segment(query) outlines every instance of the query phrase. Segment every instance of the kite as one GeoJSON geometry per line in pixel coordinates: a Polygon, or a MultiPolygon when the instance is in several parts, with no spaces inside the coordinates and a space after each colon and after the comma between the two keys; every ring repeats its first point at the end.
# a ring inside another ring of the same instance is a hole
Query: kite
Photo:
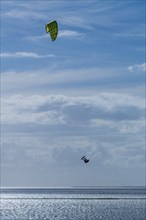
{"type": "Polygon", "coordinates": [[[56,21],[54,20],[52,21],[51,22],[46,24],[45,27],[47,33],[50,32],[50,34],[52,41],[55,41],[56,38],[58,33],[58,25],[56,21]]]}

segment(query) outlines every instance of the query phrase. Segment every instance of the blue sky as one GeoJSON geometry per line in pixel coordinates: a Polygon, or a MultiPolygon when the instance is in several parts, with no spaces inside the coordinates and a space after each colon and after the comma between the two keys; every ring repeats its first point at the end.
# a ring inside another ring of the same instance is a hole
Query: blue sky
{"type": "Polygon", "coordinates": [[[144,0],[92,1],[58,1],[1,1],[1,122],[2,126],[1,137],[1,186],[26,187],[83,186],[111,186],[144,185],[145,177],[145,68],[145,4],[144,0]],[[53,42],[45,31],[45,23],[55,19],[58,23],[59,30],[57,39],[53,42]],[[80,158],[85,154],[90,160],[89,164],[83,164],[80,158]]]}

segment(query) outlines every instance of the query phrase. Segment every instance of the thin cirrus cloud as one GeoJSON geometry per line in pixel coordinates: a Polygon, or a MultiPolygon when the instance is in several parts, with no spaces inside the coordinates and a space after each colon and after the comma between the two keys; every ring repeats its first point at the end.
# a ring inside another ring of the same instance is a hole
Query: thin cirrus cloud
{"type": "Polygon", "coordinates": [[[41,55],[37,53],[29,52],[17,52],[13,53],[7,52],[5,53],[1,53],[0,56],[2,58],[32,58],[36,59],[41,58],[54,57],[54,55],[52,54],[41,55]]]}

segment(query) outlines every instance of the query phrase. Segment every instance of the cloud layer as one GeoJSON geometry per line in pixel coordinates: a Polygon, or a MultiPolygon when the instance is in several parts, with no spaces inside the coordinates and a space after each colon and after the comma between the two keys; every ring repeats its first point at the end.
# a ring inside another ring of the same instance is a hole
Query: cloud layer
{"type": "MultiPolygon", "coordinates": [[[[86,168],[86,173],[90,173],[92,182],[96,175],[100,176],[103,182],[103,173],[110,179],[113,172],[117,172],[120,176],[121,169],[126,171],[127,169],[131,172],[136,169],[143,169],[144,165],[144,154],[145,118],[145,104],[142,98],[124,94],[104,93],[100,93],[95,96],[84,96],[73,97],[65,95],[31,96],[12,96],[1,100],[2,108],[2,115],[1,119],[2,131],[2,146],[1,150],[2,156],[2,169],[7,173],[16,171],[16,177],[20,171],[22,173],[27,171],[26,179],[31,179],[37,170],[39,177],[43,172],[51,173],[52,182],[54,173],[64,179],[67,184],[75,184],[74,180],[71,178],[70,173],[75,173],[76,178],[80,178],[81,173],[85,172],[82,167],[80,157],[85,154],[90,160],[90,166],[86,168]],[[66,181],[69,177],[70,181],[66,181]]],[[[48,184],[50,181],[47,176],[40,184],[48,184]]],[[[100,184],[96,180],[95,184],[100,184]]]]}
{"type": "Polygon", "coordinates": [[[110,130],[114,128],[117,130],[128,132],[135,132],[134,126],[138,126],[136,130],[137,132],[141,130],[144,118],[144,110],[145,108],[143,99],[134,97],[127,94],[112,94],[101,93],[97,95],[92,97],[72,97],[61,95],[35,96],[25,97],[17,95],[6,99],[1,101],[2,107],[2,124],[25,124],[48,125],[60,125],[74,127],[80,126],[92,128],[102,128],[106,129],[107,126],[110,130]],[[119,123],[117,126],[117,122],[119,123]]]}

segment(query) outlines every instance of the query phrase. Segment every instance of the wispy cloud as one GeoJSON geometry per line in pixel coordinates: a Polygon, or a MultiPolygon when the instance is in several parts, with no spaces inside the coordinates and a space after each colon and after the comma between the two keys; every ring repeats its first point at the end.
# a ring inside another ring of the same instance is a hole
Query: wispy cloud
{"type": "Polygon", "coordinates": [[[133,65],[128,67],[128,71],[131,72],[139,73],[140,72],[146,72],[146,63],[142,63],[144,64],[139,64],[133,65]]]}
{"type": "Polygon", "coordinates": [[[140,37],[145,38],[146,36],[145,34],[136,34],[132,33],[134,34],[130,33],[117,33],[112,35],[115,35],[113,36],[120,37],[140,37]]]}
{"type": "Polygon", "coordinates": [[[4,12],[3,11],[2,16],[7,17],[13,18],[14,19],[18,19],[27,20],[29,18],[41,19],[45,19],[47,18],[46,15],[45,15],[42,13],[31,10],[25,10],[24,8],[22,9],[12,9],[6,12],[4,12]]]}
{"type": "MultiPolygon", "coordinates": [[[[77,31],[69,30],[59,30],[58,35],[59,38],[68,38],[79,37],[83,37],[84,35],[85,34],[77,31]]],[[[30,36],[24,38],[27,40],[34,41],[38,41],[44,39],[49,38],[49,32],[48,34],[37,36],[30,36]]]]}
{"type": "Polygon", "coordinates": [[[57,92],[59,88],[67,89],[71,90],[75,87],[73,86],[77,86],[77,88],[76,92],[79,92],[83,85],[88,86],[88,89],[89,87],[89,83],[90,81],[93,88],[94,84],[93,82],[105,80],[106,82],[106,79],[111,77],[116,74],[117,70],[114,71],[109,69],[92,68],[86,69],[68,69],[52,70],[51,66],[49,67],[50,68],[31,71],[16,71],[18,72],[13,71],[3,72],[1,78],[1,80],[2,84],[6,84],[2,91],[5,91],[5,89],[9,89],[9,91],[13,90],[13,91],[21,88],[21,93],[26,92],[26,87],[28,92],[29,88],[31,91],[35,88],[43,90],[46,89],[46,84],[48,89],[54,87],[57,92]]]}
{"type": "Polygon", "coordinates": [[[35,59],[49,57],[54,57],[54,55],[53,54],[41,55],[37,53],[29,52],[17,52],[13,53],[7,52],[5,53],[1,53],[0,56],[2,58],[34,58],[35,59]]]}
{"type": "Polygon", "coordinates": [[[48,38],[48,34],[44,34],[46,35],[34,36],[28,36],[23,39],[33,41],[38,41],[43,39],[48,38]]]}
{"type": "MultiPolygon", "coordinates": [[[[136,92],[135,87],[136,85],[131,82],[131,74],[129,74],[129,70],[126,68],[80,68],[68,69],[60,65],[60,69],[58,69],[58,62],[55,66],[51,65],[37,70],[29,71],[3,71],[1,77],[1,81],[2,85],[6,85],[2,89],[4,95],[7,93],[11,94],[11,93],[15,94],[19,93],[20,94],[36,94],[36,92],[42,94],[48,92],[58,94],[56,93],[66,94],[66,92],[78,95],[85,93],[86,94],[93,94],[101,91],[108,92],[114,91],[119,92],[123,91],[124,87],[124,93],[135,92],[133,93],[138,93],[138,89],[136,92]],[[123,78],[125,83],[123,86],[123,78]]],[[[143,74],[141,74],[138,80],[137,86],[139,89],[139,94],[143,96],[144,83],[143,80],[143,74]]],[[[138,74],[134,74],[133,77],[136,78],[138,74]]]]}
{"type": "Polygon", "coordinates": [[[80,37],[84,35],[84,34],[76,31],[68,30],[63,30],[61,31],[60,31],[58,36],[61,37],[80,37]]]}

